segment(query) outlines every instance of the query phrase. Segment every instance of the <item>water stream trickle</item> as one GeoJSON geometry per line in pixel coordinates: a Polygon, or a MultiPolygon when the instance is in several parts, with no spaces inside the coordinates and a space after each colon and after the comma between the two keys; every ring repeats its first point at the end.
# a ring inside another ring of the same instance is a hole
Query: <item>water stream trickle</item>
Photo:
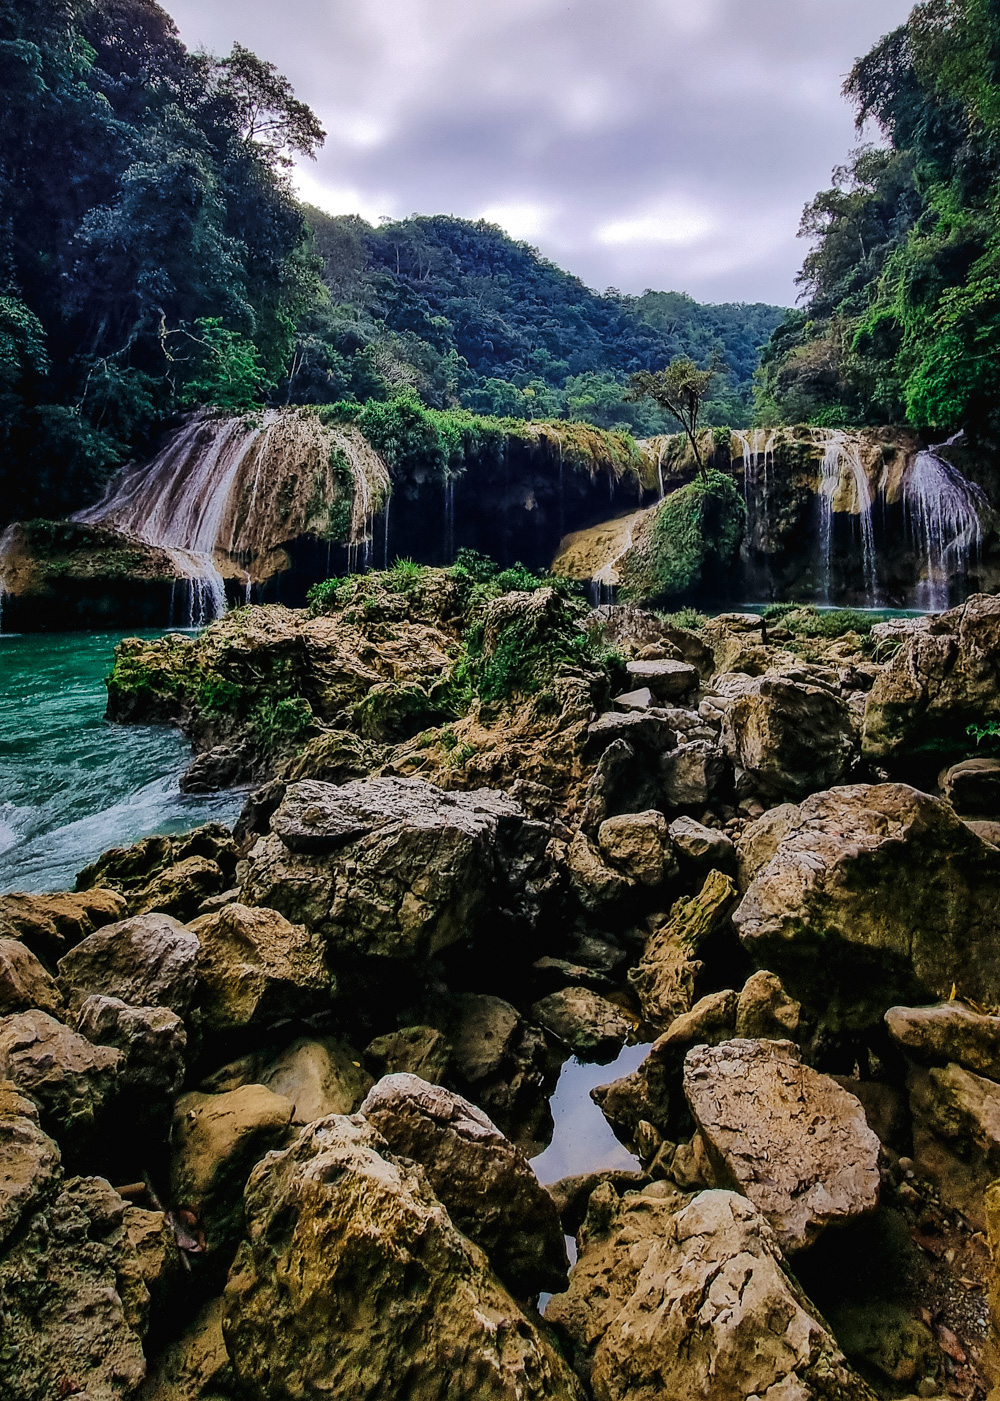
{"type": "Polygon", "coordinates": [[[837,497],[847,490],[852,494],[851,504],[859,522],[861,541],[862,584],[866,606],[877,607],[879,602],[877,559],[873,519],[873,497],[859,442],[856,438],[839,429],[813,428],[813,439],[824,451],[820,472],[819,494],[820,512],[819,547],[823,602],[830,603],[834,586],[833,573],[833,521],[837,497]]]}
{"type": "MultiPolygon", "coordinates": [[[[906,476],[903,489],[904,514],[908,533],[922,565],[923,574],[917,585],[915,601],[917,606],[928,611],[938,611],[949,608],[952,576],[966,578],[979,557],[983,540],[982,513],[988,504],[984,492],[932,447],[917,454],[906,476]]],[[[942,446],[951,446],[958,438],[954,438],[942,446]]]]}

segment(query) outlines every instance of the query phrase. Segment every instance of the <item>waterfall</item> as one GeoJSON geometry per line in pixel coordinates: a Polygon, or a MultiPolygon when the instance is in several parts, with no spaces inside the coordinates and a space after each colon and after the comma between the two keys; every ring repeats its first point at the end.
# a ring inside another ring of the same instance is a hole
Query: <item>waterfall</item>
{"type": "Polygon", "coordinates": [[[869,606],[878,606],[877,558],[873,522],[873,499],[868,475],[862,460],[860,442],[842,430],[813,428],[813,441],[825,449],[820,471],[819,495],[820,513],[819,546],[823,583],[824,601],[830,603],[833,586],[833,519],[838,498],[848,488],[851,494],[851,504],[856,510],[861,535],[862,577],[865,603],[869,606]]]}
{"type": "Polygon", "coordinates": [[[199,627],[226,611],[225,583],[218,562],[230,556],[229,572],[242,581],[246,598],[253,578],[246,564],[301,535],[323,535],[330,505],[343,497],[346,471],[350,473],[352,500],[347,542],[349,568],[370,564],[372,521],[391,491],[387,468],[357,429],[349,425],[326,427],[315,413],[299,410],[268,410],[254,416],[224,419],[200,412],[179,429],[152,461],[126,470],[102,502],[72,518],[82,523],[106,525],[167,551],[183,586],[181,617],[176,616],[176,590],[171,622],[199,627]]]}
{"type": "MultiPolygon", "coordinates": [[[[904,481],[903,492],[904,517],[908,534],[923,565],[924,577],[918,582],[915,600],[918,607],[931,611],[946,610],[950,603],[950,582],[952,575],[967,576],[973,563],[978,560],[983,540],[982,512],[987,506],[986,496],[978,486],[968,481],[955,466],[933,449],[926,449],[916,454],[904,481]]],[[[958,439],[952,438],[944,447],[952,444],[958,439]]]]}

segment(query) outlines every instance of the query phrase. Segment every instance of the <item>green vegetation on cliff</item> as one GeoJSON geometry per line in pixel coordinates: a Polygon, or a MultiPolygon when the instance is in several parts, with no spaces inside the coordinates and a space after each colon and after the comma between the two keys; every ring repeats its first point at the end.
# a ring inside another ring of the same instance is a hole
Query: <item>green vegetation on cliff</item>
{"type": "Polygon", "coordinates": [[[652,516],[622,562],[621,594],[624,599],[640,601],[678,598],[697,592],[709,592],[722,586],[737,557],[746,525],[746,505],[732,478],[717,470],[711,470],[668,496],[652,516]]]}
{"type": "Polygon", "coordinates": [[[914,8],[908,22],[881,40],[853,69],[844,90],[856,109],[859,130],[874,122],[887,144],[861,146],[805,211],[801,232],[815,242],[799,278],[808,296],[803,308],[789,314],[764,354],[758,389],[758,411],[763,421],[808,421],[829,425],[907,421],[943,429],[964,426],[987,435],[999,426],[1000,365],[994,349],[1000,336],[1000,35],[995,0],[931,0],[914,8]]]}

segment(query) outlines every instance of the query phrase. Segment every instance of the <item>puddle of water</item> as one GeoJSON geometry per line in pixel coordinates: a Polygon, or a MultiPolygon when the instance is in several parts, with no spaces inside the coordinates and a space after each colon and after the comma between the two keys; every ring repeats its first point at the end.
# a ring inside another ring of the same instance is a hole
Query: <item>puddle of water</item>
{"type": "Polygon", "coordinates": [[[639,1170],[639,1161],[619,1143],[600,1110],[590,1097],[590,1090],[618,1079],[638,1068],[647,1056],[650,1045],[627,1046],[610,1066],[583,1063],[573,1058],[565,1063],[550,1103],[554,1124],[553,1138],[549,1146],[531,1161],[540,1183],[550,1184],[568,1176],[603,1170],[639,1170]]]}

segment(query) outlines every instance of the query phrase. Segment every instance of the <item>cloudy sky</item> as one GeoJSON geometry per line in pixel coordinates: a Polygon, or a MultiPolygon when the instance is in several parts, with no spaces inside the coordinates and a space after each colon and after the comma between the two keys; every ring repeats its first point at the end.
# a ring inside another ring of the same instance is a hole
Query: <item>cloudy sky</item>
{"type": "Polygon", "coordinates": [[[227,52],[234,38],[277,64],[323,121],[329,136],[317,162],[304,162],[296,177],[302,196],[333,213],[356,212],[376,223],[379,217],[440,212],[494,220],[597,288],[677,288],[704,300],[792,301],[804,245],[795,237],[801,208],[856,142],[850,111],[839,94],[844,75],[874,40],[906,19],[912,0],[164,0],[189,46],[227,52]]]}

